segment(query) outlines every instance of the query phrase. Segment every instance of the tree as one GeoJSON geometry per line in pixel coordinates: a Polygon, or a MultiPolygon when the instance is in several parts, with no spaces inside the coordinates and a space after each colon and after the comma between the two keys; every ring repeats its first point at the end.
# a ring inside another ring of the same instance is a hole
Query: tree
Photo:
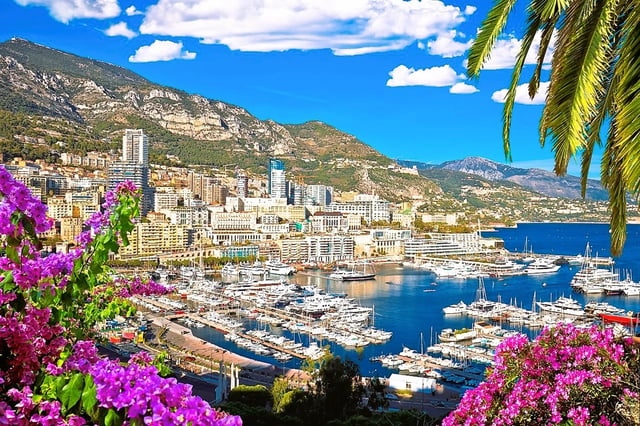
{"type": "Polygon", "coordinates": [[[273,404],[273,398],[270,391],[264,385],[256,385],[252,386],[246,385],[240,385],[230,391],[228,399],[231,402],[239,402],[249,406],[264,408],[273,404]]]}
{"type": "MultiPolygon", "coordinates": [[[[552,0],[531,0],[528,9],[527,27],[513,72],[510,86],[505,101],[503,117],[503,141],[506,159],[510,160],[510,127],[516,92],[527,55],[539,35],[540,44],[536,66],[529,83],[529,94],[532,98],[541,88],[541,77],[545,55],[553,48],[553,56],[546,102],[540,122],[540,144],[551,142],[555,157],[555,174],[565,175],[570,158],[579,154],[581,159],[582,194],[585,195],[588,172],[595,147],[602,144],[601,133],[608,129],[601,166],[601,183],[609,191],[611,235],[611,251],[614,256],[621,253],[626,237],[626,202],[627,192],[637,199],[640,194],[640,167],[637,161],[640,156],[640,86],[640,11],[635,0],[571,0],[564,2],[552,0]]],[[[477,77],[515,5],[516,0],[498,0],[487,16],[469,53],[467,74],[471,77],[477,77]]]]}
{"type": "Polygon", "coordinates": [[[359,366],[350,360],[343,361],[338,357],[333,357],[325,362],[320,369],[319,374],[319,378],[316,388],[317,394],[322,397],[324,404],[324,411],[328,420],[337,419],[341,419],[356,413],[361,404],[362,398],[364,394],[364,387],[360,380],[359,366]]]}
{"type": "Polygon", "coordinates": [[[283,403],[284,397],[289,391],[289,384],[288,380],[283,377],[277,377],[272,385],[271,392],[273,404],[273,411],[277,413],[283,411],[283,403]]]}
{"type": "Polygon", "coordinates": [[[368,399],[367,406],[372,410],[376,411],[380,409],[387,409],[389,406],[389,402],[385,395],[386,386],[378,377],[374,377],[369,381],[368,392],[368,399]]]}

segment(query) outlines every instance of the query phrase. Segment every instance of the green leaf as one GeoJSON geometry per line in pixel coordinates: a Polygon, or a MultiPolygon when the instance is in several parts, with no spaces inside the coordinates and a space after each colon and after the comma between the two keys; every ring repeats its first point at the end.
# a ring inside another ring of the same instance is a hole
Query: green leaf
{"type": "Polygon", "coordinates": [[[105,426],[120,426],[123,422],[122,417],[117,411],[113,409],[109,409],[106,416],[105,417],[105,426]]]}
{"type": "Polygon", "coordinates": [[[64,408],[68,410],[72,409],[79,401],[81,399],[84,387],[84,382],[85,376],[81,373],[75,373],[71,378],[69,382],[63,387],[59,396],[61,401],[64,408]]]}
{"type": "Polygon", "coordinates": [[[82,393],[82,407],[85,412],[94,420],[96,420],[99,412],[99,408],[97,402],[97,390],[91,376],[87,376],[85,380],[85,384],[84,389],[82,393]]]}

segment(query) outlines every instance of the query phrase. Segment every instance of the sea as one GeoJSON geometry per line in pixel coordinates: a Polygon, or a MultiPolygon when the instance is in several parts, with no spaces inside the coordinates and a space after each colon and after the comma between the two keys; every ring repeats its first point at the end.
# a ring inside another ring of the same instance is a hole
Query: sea
{"type": "MultiPolygon", "coordinates": [[[[344,360],[350,360],[359,365],[361,376],[387,377],[396,371],[383,367],[375,358],[387,354],[397,354],[406,347],[420,351],[437,342],[437,334],[444,328],[472,327],[474,320],[466,316],[444,314],[441,308],[462,301],[469,304],[475,300],[479,284],[479,279],[442,279],[427,271],[395,264],[378,265],[375,280],[356,282],[340,282],[329,279],[326,273],[314,272],[295,275],[291,281],[304,285],[314,285],[330,293],[345,293],[362,305],[373,308],[373,326],[393,332],[393,337],[385,344],[370,344],[362,348],[345,348],[329,341],[317,341],[322,346],[328,345],[332,353],[344,360]]],[[[507,250],[514,253],[529,252],[543,254],[573,256],[584,255],[588,243],[592,257],[610,257],[609,224],[561,223],[524,223],[512,228],[498,228],[494,231],[482,233],[484,237],[502,239],[507,250]]],[[[535,301],[552,301],[561,296],[572,297],[584,305],[591,300],[604,301],[626,310],[640,311],[640,296],[598,296],[578,294],[572,291],[569,283],[580,266],[563,265],[557,273],[537,276],[519,276],[483,279],[487,299],[504,302],[531,309],[535,301]]],[[[627,241],[621,256],[614,258],[614,269],[620,271],[623,277],[629,276],[636,281],[640,280],[640,223],[627,226],[627,241]]],[[[284,367],[299,368],[301,361],[295,359],[284,363],[249,352],[224,339],[222,333],[205,327],[192,329],[195,335],[236,353],[284,367]]],[[[271,332],[293,338],[308,344],[309,336],[295,336],[278,327],[272,327],[271,332]]],[[[540,331],[514,328],[533,338],[540,331]]],[[[265,327],[257,324],[247,324],[248,327],[265,327]]]]}

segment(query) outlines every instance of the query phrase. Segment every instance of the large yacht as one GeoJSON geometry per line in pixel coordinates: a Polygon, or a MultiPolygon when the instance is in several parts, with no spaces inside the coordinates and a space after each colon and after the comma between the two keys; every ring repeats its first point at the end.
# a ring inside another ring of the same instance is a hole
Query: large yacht
{"type": "Polygon", "coordinates": [[[296,272],[295,268],[287,264],[274,260],[268,260],[264,262],[264,266],[268,270],[269,274],[282,275],[291,275],[296,272]]]}
{"type": "Polygon", "coordinates": [[[545,258],[536,258],[524,269],[524,273],[530,275],[536,275],[553,273],[557,272],[560,268],[560,266],[553,263],[551,259],[545,258]]]}

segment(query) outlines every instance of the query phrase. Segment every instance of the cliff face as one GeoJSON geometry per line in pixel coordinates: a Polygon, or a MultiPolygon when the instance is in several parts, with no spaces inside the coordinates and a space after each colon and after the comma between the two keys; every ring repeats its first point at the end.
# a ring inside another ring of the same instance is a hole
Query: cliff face
{"type": "Polygon", "coordinates": [[[242,108],[200,96],[187,94],[181,91],[152,84],[141,78],[104,78],[111,73],[112,65],[77,57],[20,40],[11,40],[0,47],[0,106],[9,110],[53,116],[94,125],[106,121],[118,122],[129,116],[152,121],[172,133],[200,140],[245,142],[248,147],[274,155],[288,154],[294,150],[294,139],[284,127],[272,121],[260,121],[242,108]],[[60,54],[67,59],[65,63],[31,59],[60,54]],[[93,78],[96,75],[103,75],[102,82],[109,82],[108,86],[93,78]],[[57,69],[44,69],[55,65],[57,69]]]}
{"type": "Polygon", "coordinates": [[[13,39],[0,44],[0,110],[25,113],[35,116],[60,118],[91,131],[98,137],[118,141],[124,128],[144,128],[150,136],[153,150],[160,154],[171,154],[187,164],[219,165],[231,163],[263,173],[268,157],[279,157],[287,162],[288,176],[310,183],[327,183],[339,189],[370,191],[396,199],[431,193],[435,185],[422,177],[411,182],[400,179],[400,187],[387,187],[393,179],[386,170],[394,162],[353,136],[320,122],[312,121],[297,125],[282,125],[271,120],[259,120],[243,108],[216,100],[155,84],[128,70],[114,65],[77,56],[19,39],[13,39]],[[361,170],[378,168],[386,172],[368,175],[361,170]]]}

